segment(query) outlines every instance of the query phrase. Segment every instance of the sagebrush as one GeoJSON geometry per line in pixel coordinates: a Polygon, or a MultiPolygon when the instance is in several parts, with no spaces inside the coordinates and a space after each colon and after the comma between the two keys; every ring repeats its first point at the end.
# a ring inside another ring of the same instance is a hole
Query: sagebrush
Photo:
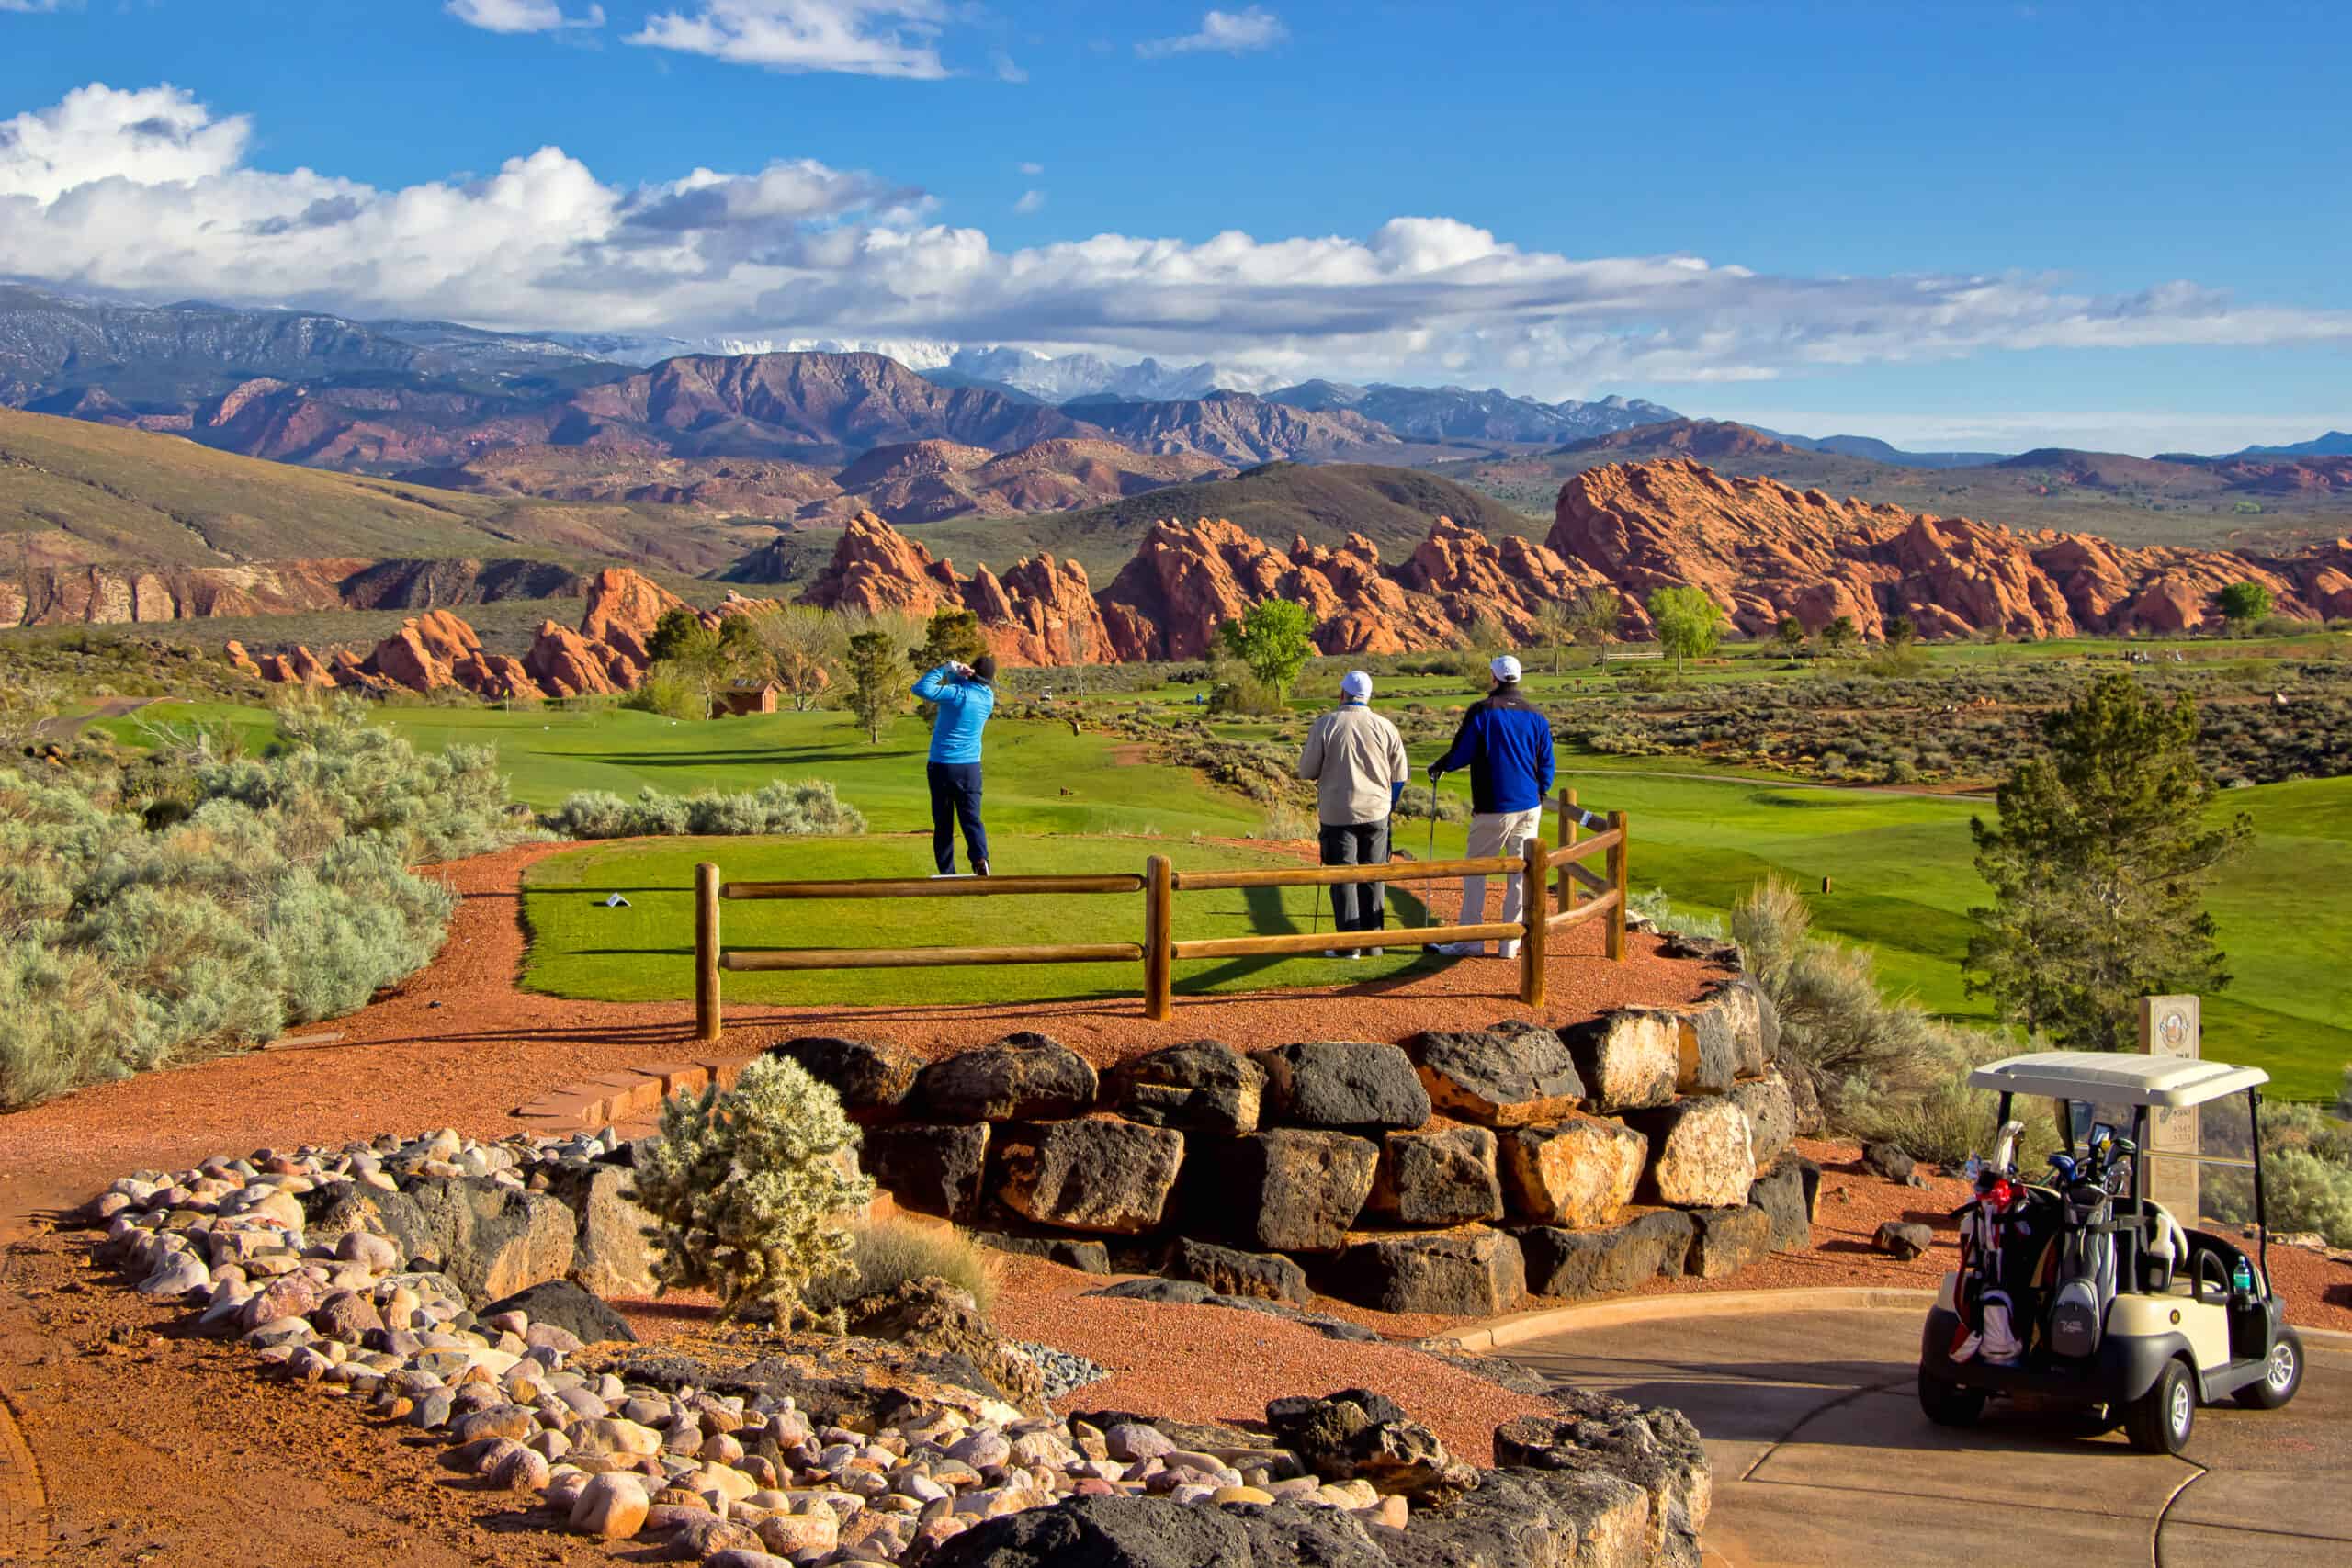
{"type": "Polygon", "coordinates": [[[863,833],[866,824],[860,811],[839,800],[830,781],[813,780],[796,783],[776,781],[753,791],[727,794],[707,791],[682,797],[646,787],[633,801],[603,790],[574,793],[543,820],[547,828],[564,838],[579,840],[679,835],[832,835],[863,833]]]}
{"type": "Polygon", "coordinates": [[[723,1318],[763,1314],[786,1325],[803,1309],[809,1284],[850,1271],[853,1237],[844,1215],[872,1201],[875,1186],[854,1164],[859,1137],[833,1090],[788,1059],[763,1055],[748,1065],[731,1091],[713,1084],[701,1096],[673,1095],[661,1108],[662,1136],[639,1159],[635,1180],[637,1201],[656,1219],[654,1275],[662,1290],[709,1290],[719,1297],[723,1318]]]}
{"type": "Polygon", "coordinates": [[[803,1297],[810,1310],[823,1314],[869,1296],[887,1293],[910,1281],[935,1277],[969,1294],[983,1314],[992,1306],[999,1289],[1001,1269],[995,1257],[954,1227],[895,1218],[861,1226],[853,1231],[846,1271],[810,1284],[803,1297]]]}
{"type": "Polygon", "coordinates": [[[189,1053],[268,1040],[290,1025],[346,1014],[426,964],[439,948],[458,899],[444,884],[409,870],[412,863],[493,849],[521,835],[489,753],[461,750],[424,758],[347,705],[291,714],[278,751],[266,758],[217,759],[200,746],[120,774],[35,776],[0,769],[0,1106],[20,1107],[85,1084],[127,1076],[189,1053]]]}

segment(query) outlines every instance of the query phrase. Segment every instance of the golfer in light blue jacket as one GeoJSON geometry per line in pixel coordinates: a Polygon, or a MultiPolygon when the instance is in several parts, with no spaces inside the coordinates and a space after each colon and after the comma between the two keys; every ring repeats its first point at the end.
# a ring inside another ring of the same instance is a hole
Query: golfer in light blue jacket
{"type": "Polygon", "coordinates": [[[934,832],[933,848],[938,874],[955,875],[955,829],[959,820],[973,875],[990,875],[986,831],[981,818],[983,732],[996,702],[992,682],[997,665],[992,656],[982,655],[970,666],[953,660],[930,670],[912,687],[915,696],[937,706],[926,766],[934,832]]]}

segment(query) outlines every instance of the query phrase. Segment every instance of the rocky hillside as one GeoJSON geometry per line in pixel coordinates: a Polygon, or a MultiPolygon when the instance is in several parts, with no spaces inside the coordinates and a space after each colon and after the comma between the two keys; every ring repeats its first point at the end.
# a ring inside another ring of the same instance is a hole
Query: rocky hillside
{"type": "Polygon", "coordinates": [[[705,511],[816,525],[840,523],[866,511],[895,524],[922,524],[956,517],[1003,517],[1095,506],[1170,484],[1231,475],[1232,470],[1216,459],[1191,454],[1148,456],[1106,439],[1054,438],[1005,453],[941,439],[876,446],[842,468],[828,468],[769,458],[649,457],[605,446],[526,446],[492,450],[458,466],[411,470],[399,479],[475,493],[609,502],[687,506],[705,511]]]}
{"type": "Polygon", "coordinates": [[[1634,625],[1641,624],[1637,603],[1654,587],[1684,582],[1706,589],[1746,632],[1763,634],[1792,615],[1814,630],[1839,616],[1850,616],[1866,636],[1879,636],[1888,616],[1906,614],[1928,637],[1996,630],[2029,637],[2064,637],[2082,631],[2179,631],[2205,625],[2215,591],[2249,578],[2269,586],[2285,615],[2352,615],[2352,545],[2342,540],[2290,558],[2163,547],[2126,548],[2089,536],[2017,531],[1964,518],[1930,516],[1756,478],[1726,478],[1693,460],[1606,465],[1577,475],[1561,488],[1547,544],[1561,555],[1603,574],[1623,592],[1634,625]]]}
{"type": "Polygon", "coordinates": [[[2352,541],[2282,557],[2118,547],[2090,536],[2015,531],[1962,518],[1932,517],[1753,479],[1729,478],[1688,460],[1601,466],[1562,486],[1553,528],[1543,545],[1435,517],[1410,547],[1389,553],[1360,533],[1326,545],[1295,536],[1285,550],[1229,519],[1158,520],[1099,593],[1079,563],[1027,557],[1000,579],[982,566],[969,578],[875,516],[854,521],[803,599],[819,606],[930,612],[944,605],[975,609],[1001,658],[1018,663],[1063,662],[1077,653],[1122,660],[1200,659],[1213,652],[1216,626],[1271,596],[1303,603],[1317,615],[1316,643],[1326,654],[1390,652],[1458,646],[1464,629],[1489,615],[1523,638],[1544,606],[1601,587],[1619,592],[1624,633],[1645,635],[1645,599],[1655,587],[1689,583],[1708,591],[1746,634],[1767,635],[1789,615],[1814,630],[1848,615],[1867,637],[1883,637],[1889,617],[1905,614],[1929,638],[1996,631],[2033,638],[2089,631],[2178,631],[2206,625],[2214,592],[2241,579],[2265,582],[2289,615],[2352,616],[2352,541]]]}
{"type": "Polygon", "coordinates": [[[1147,453],[1196,453],[1241,465],[1304,458],[1377,459],[1380,447],[1396,448],[1404,444],[1396,432],[1347,410],[1322,412],[1295,408],[1247,393],[1219,391],[1197,400],[1164,402],[1082,404],[1072,407],[1121,442],[1147,453]]]}

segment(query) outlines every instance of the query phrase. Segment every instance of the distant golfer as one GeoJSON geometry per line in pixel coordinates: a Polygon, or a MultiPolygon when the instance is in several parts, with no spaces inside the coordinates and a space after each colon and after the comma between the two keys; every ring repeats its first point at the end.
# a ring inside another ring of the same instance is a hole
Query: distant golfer
{"type": "Polygon", "coordinates": [[[997,661],[984,654],[970,665],[952,660],[932,669],[912,686],[913,694],[937,707],[928,755],[927,773],[934,832],[933,848],[938,875],[955,875],[954,842],[956,823],[960,822],[972,874],[984,877],[990,874],[987,837],[981,816],[982,784],[982,734],[997,700],[992,684],[997,661]]]}
{"type": "MultiPolygon", "coordinates": [[[[1300,777],[1318,783],[1319,857],[1323,865],[1384,865],[1390,860],[1390,819],[1396,798],[1409,778],[1409,763],[1396,726],[1369,707],[1373,681],[1364,671],[1351,671],[1341,680],[1341,705],[1319,716],[1308,731],[1298,766],[1300,777]]],[[[1335,931],[1377,932],[1385,926],[1385,884],[1376,882],[1334,885],[1332,899],[1335,931]]],[[[1333,949],[1326,956],[1358,958],[1360,951],[1333,949]]]]}
{"type": "MultiPolygon", "coordinates": [[[[1555,781],[1555,745],[1549,721],[1521,692],[1521,665],[1516,658],[1503,654],[1489,664],[1496,683],[1487,695],[1470,707],[1449,750],[1428,772],[1432,785],[1445,772],[1470,770],[1474,811],[1466,852],[1473,859],[1521,856],[1525,841],[1539,831],[1544,802],[1555,781]]],[[[1486,877],[1465,876],[1460,924],[1485,923],[1486,877]]],[[[1501,920],[1508,923],[1521,920],[1526,892],[1521,874],[1507,875],[1501,920]]],[[[1487,949],[1483,941],[1442,944],[1436,951],[1453,956],[1481,955],[1487,949]]],[[[1506,939],[1498,945],[1501,957],[1517,956],[1519,942],[1506,939]]]]}

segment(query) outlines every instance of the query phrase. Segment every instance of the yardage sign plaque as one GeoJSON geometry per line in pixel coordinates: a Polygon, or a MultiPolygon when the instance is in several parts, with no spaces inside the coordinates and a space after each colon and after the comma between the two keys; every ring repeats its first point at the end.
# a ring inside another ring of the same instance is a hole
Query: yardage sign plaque
{"type": "MultiPolygon", "coordinates": [[[[2143,998],[2140,1003],[2139,1021],[2143,1050],[2151,1055],[2195,1059],[2200,1055],[2200,1000],[2197,995],[2143,998]]],[[[2151,1195],[2185,1225],[2193,1225],[2199,1213],[2199,1167],[2191,1160],[2156,1157],[2150,1161],[2151,1195]]],[[[2151,1116],[2151,1152],[2196,1155],[2199,1150],[2199,1113],[2196,1108],[2157,1108],[2151,1116]]]]}

